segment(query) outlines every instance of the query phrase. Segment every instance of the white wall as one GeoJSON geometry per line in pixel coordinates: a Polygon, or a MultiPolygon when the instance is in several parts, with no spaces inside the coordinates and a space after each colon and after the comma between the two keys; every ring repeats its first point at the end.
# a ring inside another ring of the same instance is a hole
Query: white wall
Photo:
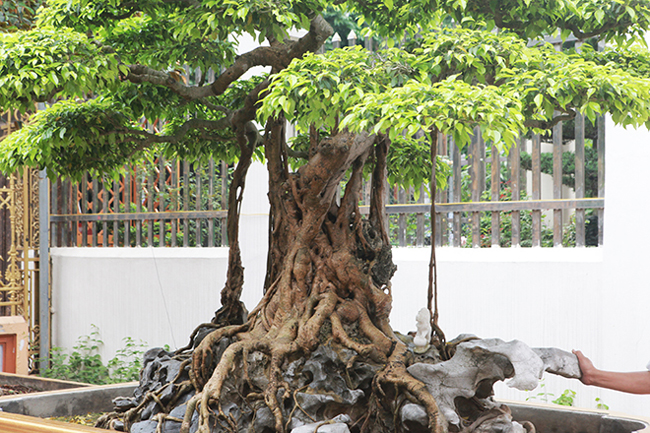
{"type": "Polygon", "coordinates": [[[105,345],[102,355],[105,360],[113,356],[116,350],[123,347],[121,339],[128,336],[143,341],[152,346],[162,346],[167,344],[173,348],[181,347],[187,344],[189,335],[198,324],[210,320],[219,305],[219,293],[224,284],[228,252],[228,248],[55,248],[51,250],[53,280],[52,285],[53,312],[52,321],[52,345],[71,348],[79,336],[90,334],[92,324],[98,327],[105,345]]]}
{"type": "MultiPolygon", "coordinates": [[[[597,366],[613,370],[642,370],[650,358],[650,329],[647,320],[650,305],[649,258],[650,233],[645,217],[650,214],[650,201],[644,187],[650,181],[648,132],[625,131],[608,123],[606,181],[605,248],[557,249],[439,249],[440,324],[450,339],[461,333],[472,333],[485,338],[519,339],[532,346],[553,346],[565,349],[579,348],[592,358],[597,366]]],[[[104,356],[111,357],[125,335],[142,339],[153,345],[183,346],[195,325],[211,319],[219,304],[219,294],[225,279],[227,252],[223,249],[169,249],[163,248],[85,249],[53,249],[54,344],[70,348],[78,336],[90,332],[91,322],[99,326],[106,344],[104,356]]],[[[265,270],[268,211],[265,170],[259,163],[250,170],[242,213],[241,240],[246,279],[243,298],[251,310],[261,297],[265,270]]],[[[391,318],[394,329],[404,332],[415,329],[414,316],[426,304],[429,249],[394,249],[394,259],[399,268],[393,280],[393,310],[391,318]]],[[[497,396],[522,400],[543,391],[559,395],[565,388],[577,391],[577,406],[595,408],[595,398],[600,397],[611,409],[637,415],[650,415],[650,396],[631,396],[584,386],[577,381],[547,376],[544,389],[525,394],[497,385],[497,396]]]]}
{"type": "MultiPolygon", "coordinates": [[[[602,324],[599,317],[600,298],[588,294],[599,294],[604,274],[603,249],[597,248],[566,249],[534,248],[465,249],[443,248],[437,250],[438,269],[440,325],[448,340],[464,333],[474,334],[482,338],[500,338],[506,341],[518,339],[533,347],[557,347],[567,350],[579,348],[590,354],[597,353],[598,341],[592,336],[599,334],[602,324]]],[[[418,310],[426,305],[429,255],[427,249],[405,248],[392,251],[399,270],[393,279],[393,313],[390,318],[393,328],[403,332],[415,329],[414,317],[418,310]]],[[[594,408],[598,390],[589,390],[577,381],[546,375],[543,389],[558,396],[566,389],[578,390],[577,405],[594,408]]],[[[518,400],[523,400],[538,393],[539,389],[530,393],[520,392],[498,384],[495,388],[497,397],[518,400]]],[[[615,408],[614,400],[607,398],[606,403],[615,408]]],[[[623,410],[627,403],[621,402],[616,409],[623,410]]]]}
{"type": "MultiPolygon", "coordinates": [[[[52,342],[54,346],[72,348],[78,337],[92,332],[91,324],[98,327],[105,344],[101,352],[103,359],[110,359],[123,344],[122,339],[128,336],[145,342],[151,346],[169,345],[172,349],[182,347],[187,344],[189,336],[198,324],[210,321],[220,305],[220,292],[225,282],[228,248],[138,248],[51,248],[52,267],[53,329],[52,342]]],[[[251,166],[247,180],[247,190],[242,204],[240,241],[242,245],[242,261],[245,268],[245,287],[242,299],[250,309],[262,296],[266,262],[268,210],[265,188],[250,188],[251,185],[267,185],[266,168],[258,162],[251,166]]]]}

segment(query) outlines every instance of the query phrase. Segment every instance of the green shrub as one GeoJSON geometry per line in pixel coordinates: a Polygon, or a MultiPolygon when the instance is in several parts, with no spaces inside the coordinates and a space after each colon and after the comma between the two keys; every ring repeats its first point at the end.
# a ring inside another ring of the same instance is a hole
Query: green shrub
{"type": "Polygon", "coordinates": [[[67,354],[61,347],[53,347],[50,353],[49,367],[40,373],[44,377],[93,384],[106,384],[126,382],[138,380],[140,371],[142,367],[142,356],[147,346],[142,342],[137,343],[129,337],[123,339],[125,346],[117,351],[116,355],[105,366],[98,352],[103,343],[100,338],[99,329],[93,324],[91,334],[79,336],[71,354],[67,354]]]}

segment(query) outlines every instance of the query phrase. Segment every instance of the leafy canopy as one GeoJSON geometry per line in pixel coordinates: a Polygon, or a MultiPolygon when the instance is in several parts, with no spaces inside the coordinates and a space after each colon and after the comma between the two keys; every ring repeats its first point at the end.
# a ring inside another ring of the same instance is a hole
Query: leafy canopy
{"type": "MultiPolygon", "coordinates": [[[[139,2],[116,0],[48,0],[29,24],[4,25],[0,40],[0,108],[36,112],[35,102],[46,103],[24,128],[0,142],[0,171],[9,172],[22,166],[47,167],[51,175],[79,176],[84,169],[99,173],[115,173],[123,163],[134,161],[155,151],[170,157],[201,159],[209,155],[234,161],[245,146],[260,148],[266,120],[281,115],[295,124],[303,135],[314,129],[333,136],[342,131],[388,135],[392,143],[388,161],[391,180],[413,186],[430,174],[428,154],[432,134],[441,132],[452,135],[460,146],[478,129],[485,139],[504,149],[512,145],[522,129],[545,129],[580,112],[591,118],[610,112],[615,122],[626,125],[650,124],[650,56],[643,39],[650,22],[650,2],[643,0],[414,0],[355,0],[331,2],[323,0],[146,0],[139,2]],[[313,54],[333,32],[319,14],[327,12],[327,16],[356,16],[365,36],[385,41],[383,48],[373,53],[357,46],[313,54]],[[546,34],[566,38],[571,34],[582,40],[597,38],[608,47],[598,52],[589,45],[561,52],[541,42],[546,34]],[[237,40],[247,33],[265,46],[237,53],[237,40]],[[144,119],[164,121],[159,131],[143,128],[144,119]]],[[[292,142],[289,156],[299,160],[309,156],[307,135],[292,142]]],[[[1,11],[19,11],[23,2],[10,9],[5,2],[1,11]]]]}

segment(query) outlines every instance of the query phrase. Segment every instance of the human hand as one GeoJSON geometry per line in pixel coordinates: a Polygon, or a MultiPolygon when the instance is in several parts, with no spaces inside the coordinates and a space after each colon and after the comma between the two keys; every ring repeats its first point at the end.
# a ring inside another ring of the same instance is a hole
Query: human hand
{"type": "Polygon", "coordinates": [[[590,359],[585,356],[580,350],[572,350],[572,353],[577,357],[582,375],[580,379],[583,384],[587,385],[591,385],[593,382],[593,375],[597,370],[590,359]]]}

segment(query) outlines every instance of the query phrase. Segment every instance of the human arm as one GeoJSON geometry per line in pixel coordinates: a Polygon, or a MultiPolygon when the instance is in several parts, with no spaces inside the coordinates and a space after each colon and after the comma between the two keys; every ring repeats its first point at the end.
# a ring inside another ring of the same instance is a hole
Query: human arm
{"type": "Polygon", "coordinates": [[[582,374],[581,381],[586,385],[596,386],[628,393],[639,394],[650,394],[650,371],[626,372],[614,372],[597,369],[589,359],[579,350],[574,350],[573,353],[577,356],[582,374]]]}

